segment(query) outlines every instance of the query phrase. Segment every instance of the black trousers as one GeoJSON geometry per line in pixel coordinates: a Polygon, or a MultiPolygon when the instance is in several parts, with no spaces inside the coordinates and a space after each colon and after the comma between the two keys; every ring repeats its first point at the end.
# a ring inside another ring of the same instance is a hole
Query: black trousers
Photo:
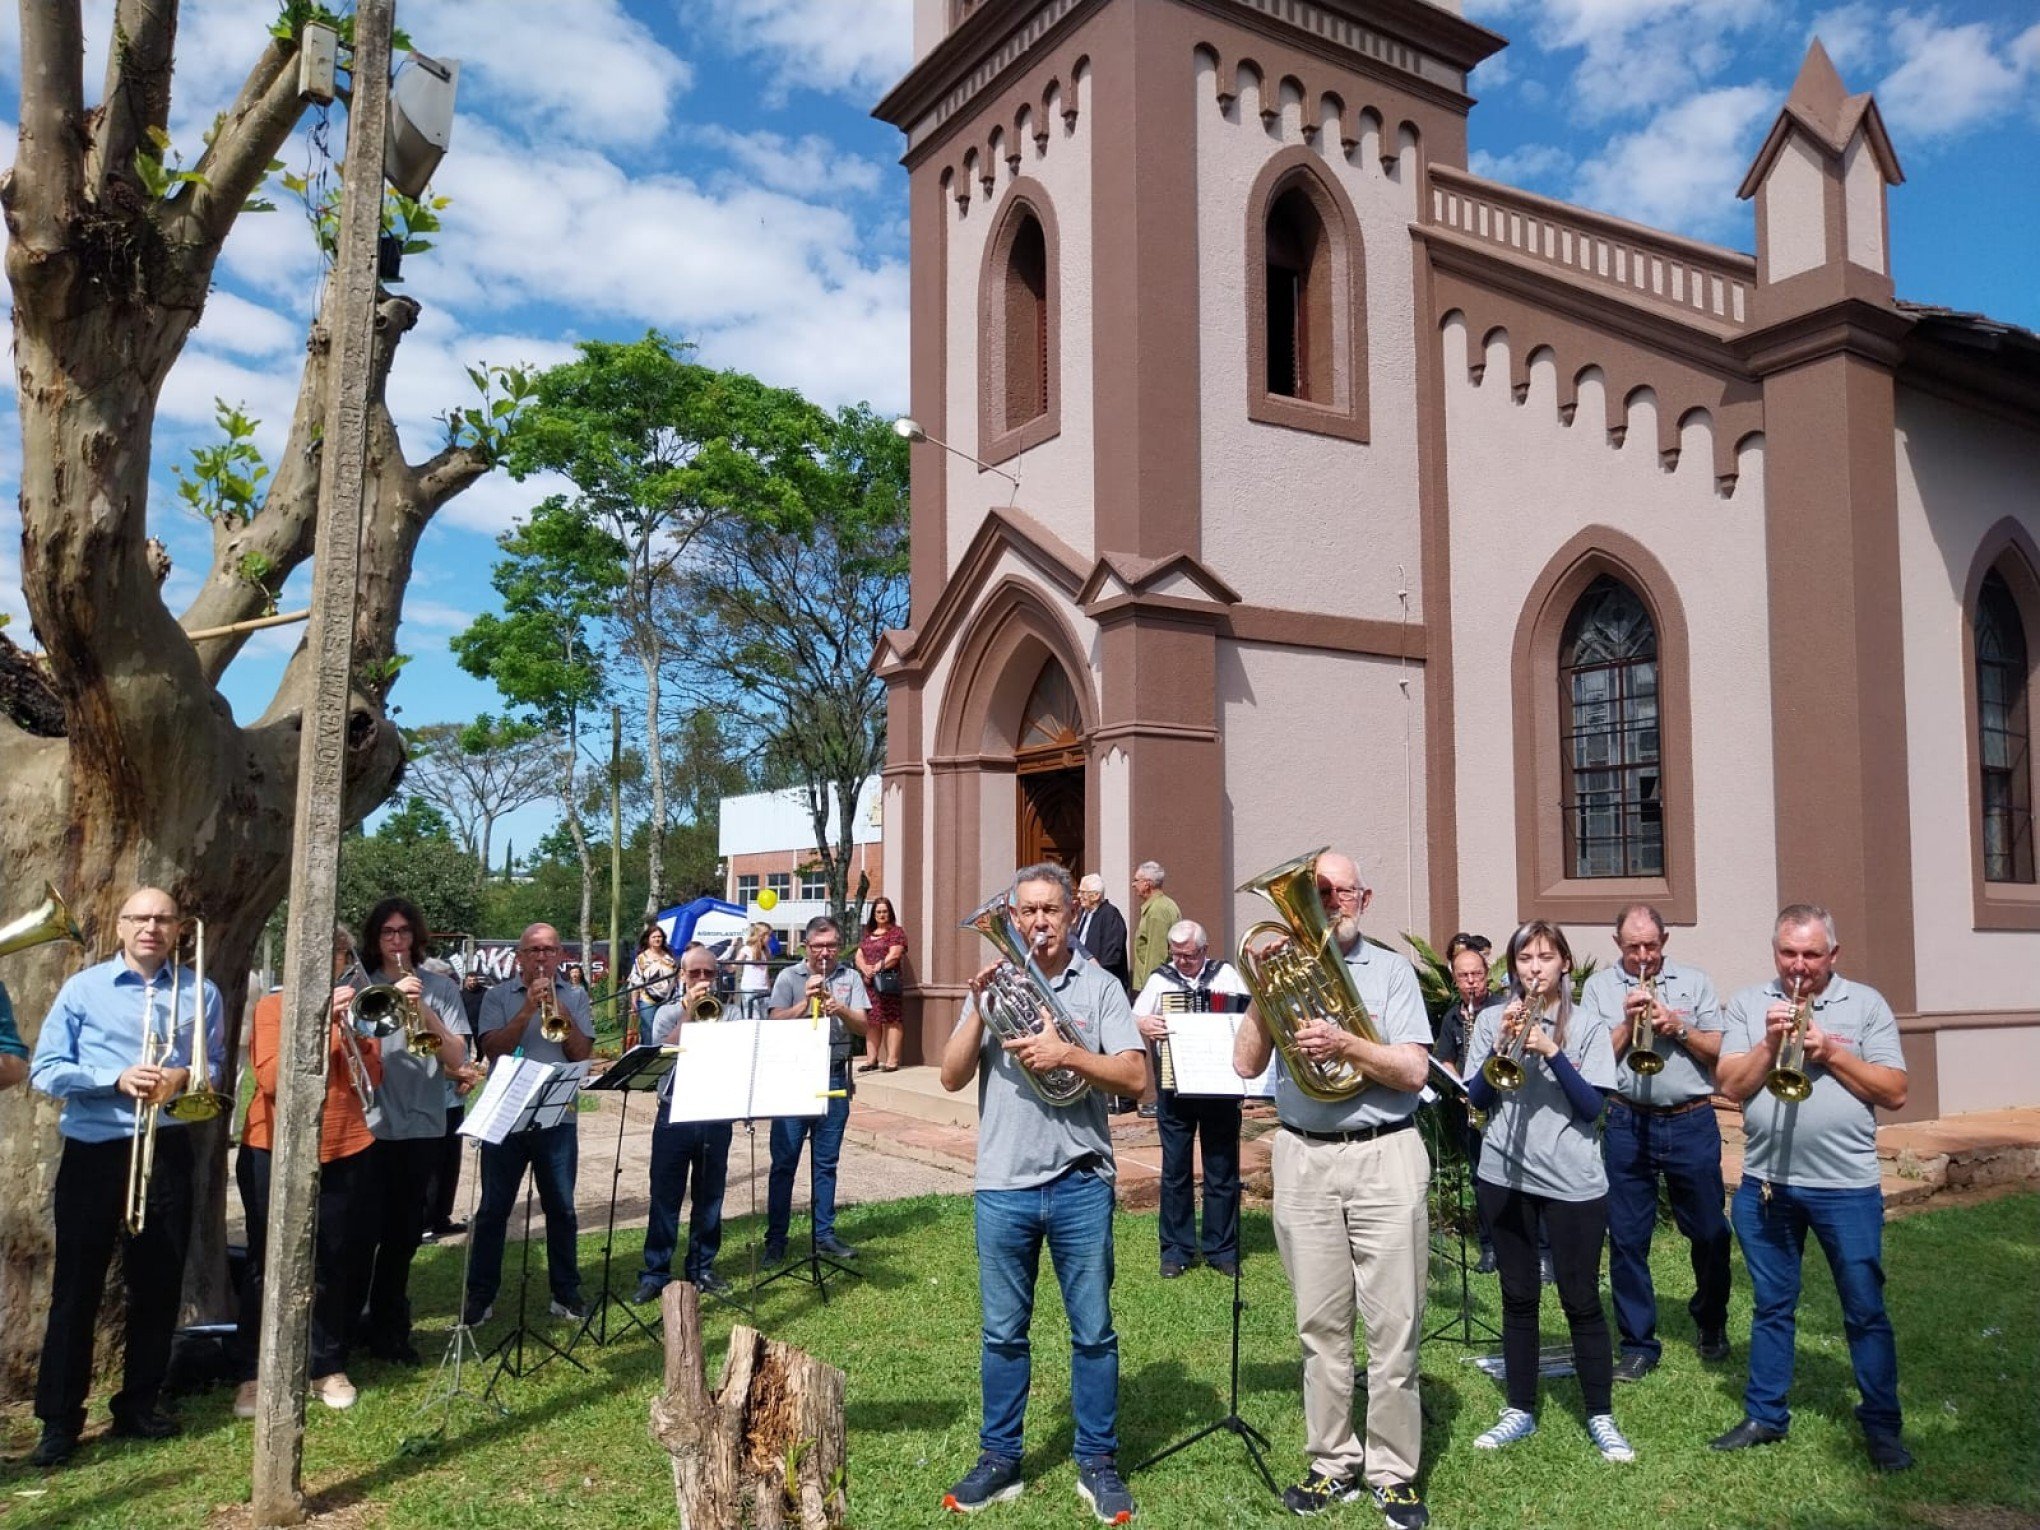
{"type": "Polygon", "coordinates": [[[371,1351],[383,1352],[410,1344],[411,1316],[408,1289],[410,1269],[423,1235],[428,1181],[443,1149],[443,1138],[435,1136],[415,1139],[378,1140],[369,1151],[370,1207],[363,1222],[373,1237],[372,1266],[368,1279],[366,1324],[362,1336],[371,1351]]]}
{"type": "MultiPolygon", "coordinates": [[[[371,1149],[321,1165],[315,1222],[314,1265],[308,1375],[314,1379],[347,1369],[351,1331],[365,1284],[369,1227],[365,1214],[371,1149]]],[[[239,1381],[254,1380],[259,1357],[259,1330],[266,1271],[266,1244],[273,1156],[271,1150],[241,1146],[235,1168],[247,1226],[247,1256],[232,1355],[239,1381]]]]}
{"type": "Polygon", "coordinates": [[[426,1230],[441,1231],[453,1223],[465,1140],[458,1133],[464,1117],[464,1106],[448,1106],[446,1131],[441,1144],[441,1153],[432,1173],[426,1199],[426,1230]]]}
{"type": "Polygon", "coordinates": [[[126,1307],[125,1384],[110,1402],[116,1416],[140,1416],[156,1407],[167,1369],[178,1312],[192,1216],[192,1150],[186,1126],[170,1124],[167,1115],[158,1128],[143,1231],[129,1236],[124,1225],[131,1151],[127,1137],[99,1144],[64,1140],[55,1189],[55,1259],[52,1296],[36,1389],[35,1414],[46,1426],[81,1431],[91,1379],[96,1320],[114,1248],[122,1248],[126,1307]]]}
{"type": "Polygon", "coordinates": [[[1539,1379],[1540,1230],[1548,1238],[1561,1306],[1569,1326],[1575,1369],[1589,1416],[1610,1412],[1612,1392],[1612,1338],[1599,1295],[1599,1266],[1607,1228],[1606,1196],[1582,1202],[1566,1202],[1482,1182],[1476,1188],[1478,1203],[1490,1226],[1497,1261],[1503,1312],[1503,1347],[1508,1405],[1534,1413],[1539,1379]]]}

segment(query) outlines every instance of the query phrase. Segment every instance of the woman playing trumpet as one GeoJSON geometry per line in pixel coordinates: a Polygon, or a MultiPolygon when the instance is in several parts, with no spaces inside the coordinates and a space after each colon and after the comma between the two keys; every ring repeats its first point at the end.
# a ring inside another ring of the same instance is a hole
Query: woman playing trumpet
{"type": "Polygon", "coordinates": [[[34,1404],[43,1434],[30,1459],[36,1466],[58,1466],[75,1451],[85,1420],[96,1319],[112,1254],[122,1242],[127,1311],[124,1387],[111,1400],[114,1433],[155,1439],[177,1433],[180,1426],[158,1407],[177,1314],[191,1220],[191,1148],[186,1126],[167,1112],[156,1111],[153,1148],[145,1153],[150,1113],[183,1091],[190,1077],[194,1034],[201,1016],[210,1075],[218,1077],[225,1064],[221,999],[215,987],[171,966],[182,921],[175,900],[159,889],[142,887],[125,900],[118,917],[119,952],[67,980],[43,1022],[29,1073],[33,1088],[64,1103],[59,1128],[64,1142],[54,1191],[55,1269],[34,1404]],[[173,978],[182,981],[178,1013],[169,1008],[173,978]]]}
{"type": "Polygon", "coordinates": [[[1507,944],[1510,990],[1476,1020],[1466,1071],[1470,1099],[1490,1116],[1477,1171],[1478,1206],[1491,1231],[1500,1275],[1507,1405],[1497,1423],[1474,1441],[1478,1448],[1499,1449],[1535,1433],[1538,1379],[1539,1233],[1547,1235],[1593,1442],[1605,1460],[1632,1461],[1635,1454],[1611,1417],[1612,1342],[1597,1285],[1607,1225],[1607,1179],[1595,1129],[1616,1080],[1613,1050],[1605,1021],[1570,1004],[1570,948],[1558,927],[1542,920],[1523,924],[1507,944]],[[1520,1077],[1514,1089],[1498,1089],[1484,1063],[1513,1057],[1517,1068],[1500,1070],[1504,1080],[1520,1077]]]}
{"type": "MultiPolygon", "coordinates": [[[[355,963],[353,934],[340,925],[334,933],[328,1032],[329,1052],[319,1145],[320,1157],[309,1368],[311,1394],[330,1408],[345,1409],[357,1399],[347,1373],[352,1322],[360,1304],[366,1252],[373,1229],[368,1189],[373,1137],[366,1114],[382,1077],[381,1049],[372,1038],[358,1035],[347,1017],[357,990],[346,982],[355,963]]],[[[244,1209],[247,1255],[233,1350],[238,1382],[234,1408],[236,1417],[254,1418],[257,1408],[258,1332],[264,1282],[272,1152],[276,1115],[283,991],[277,988],[255,1004],[250,1034],[250,1065],[255,1080],[236,1163],[236,1178],[244,1209]]]]}

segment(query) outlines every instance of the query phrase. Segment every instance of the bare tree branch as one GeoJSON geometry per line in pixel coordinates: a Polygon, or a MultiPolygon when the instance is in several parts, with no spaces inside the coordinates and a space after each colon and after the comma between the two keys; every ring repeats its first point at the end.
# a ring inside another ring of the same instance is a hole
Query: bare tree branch
{"type": "Polygon", "coordinates": [[[11,241],[7,259],[10,277],[18,293],[43,261],[65,252],[72,220],[82,199],[83,155],[82,31],[79,0],[21,0],[21,64],[20,119],[17,155],[3,192],[11,241]]]}
{"type": "Polygon", "coordinates": [[[107,62],[98,128],[88,153],[83,180],[97,200],[105,200],[111,181],[135,182],[134,157],[148,140],[151,128],[160,131],[167,126],[178,10],[177,0],[118,0],[107,62]]]}
{"type": "Polygon", "coordinates": [[[175,241],[191,253],[190,273],[209,277],[219,247],[305,110],[297,92],[297,44],[272,39],[246,80],[233,106],[223,115],[212,141],[194,168],[200,179],[185,185],[171,201],[177,222],[182,224],[175,241]]]}

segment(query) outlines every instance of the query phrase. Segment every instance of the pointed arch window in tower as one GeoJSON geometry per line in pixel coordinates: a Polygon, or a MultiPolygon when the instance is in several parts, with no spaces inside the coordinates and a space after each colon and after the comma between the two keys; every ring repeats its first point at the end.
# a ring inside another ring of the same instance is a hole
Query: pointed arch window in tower
{"type": "Polygon", "coordinates": [[[1330,239],[1318,208],[1303,188],[1293,185],[1271,203],[1266,225],[1266,377],[1268,394],[1327,404],[1334,402],[1332,289],[1333,263],[1330,239]]]}
{"type": "Polygon", "coordinates": [[[1995,567],[1984,576],[1978,592],[1974,622],[1978,739],[1985,881],[2032,884],[2036,879],[2032,802],[2029,650],[2018,604],[2004,575],[1995,567]]]}
{"type": "Polygon", "coordinates": [[[1006,258],[1003,295],[1004,427],[1011,430],[1044,414],[1048,408],[1049,366],[1048,323],[1048,250],[1042,223],[1030,213],[1023,213],[1012,235],[1006,258]]]}
{"type": "Polygon", "coordinates": [[[1662,876],[1665,871],[1657,633],[1649,613],[1634,590],[1604,574],[1587,586],[1568,617],[1559,653],[1560,721],[1563,762],[1565,850],[1572,876],[1580,878],[1662,876]]]}

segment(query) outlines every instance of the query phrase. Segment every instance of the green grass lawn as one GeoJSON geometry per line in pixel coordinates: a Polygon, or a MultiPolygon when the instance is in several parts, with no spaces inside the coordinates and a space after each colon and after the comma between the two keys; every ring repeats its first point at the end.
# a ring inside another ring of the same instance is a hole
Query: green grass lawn
{"type": "MultiPolygon", "coordinates": [[[[1669,1347],[1658,1373],[1617,1393],[1617,1415],[1641,1455],[1630,1467],[1602,1464],[1583,1435],[1578,1390],[1569,1380],[1548,1385],[1538,1437],[1498,1456],[1474,1451],[1471,1441],[1500,1408],[1499,1386],[1466,1362],[1466,1348],[1436,1339],[1424,1351],[1425,1491],[1438,1525],[1461,1526],[2008,1527],[2040,1524],[2040,1196],[1915,1215],[1887,1229],[1888,1277],[1915,1472],[1887,1479],[1867,1469],[1850,1411],[1854,1398],[1837,1305],[1817,1250],[1810,1250],[1790,1442],[1723,1459],[1705,1441],[1738,1420],[1748,1296],[1738,1267],[1730,1363],[1703,1367],[1691,1349],[1683,1242],[1662,1236],[1655,1256],[1669,1347]]],[[[634,1527],[675,1523],[667,1459],[648,1439],[646,1404],[660,1376],[657,1346],[636,1331],[603,1349],[581,1348],[586,1374],[560,1364],[502,1386],[508,1419],[464,1403],[440,1449],[406,1454],[434,1373],[361,1365],[361,1403],[343,1415],[312,1405],[306,1452],[307,1484],[349,1527],[634,1527]]],[[[761,1327],[847,1370],[852,1523],[877,1527],[937,1522],[940,1495],[977,1453],[977,1307],[969,1201],[943,1197],[846,1209],[841,1230],[865,1249],[860,1280],[832,1282],[830,1302],[788,1280],[761,1295],[761,1327]]],[[[0,1521],[7,1529],[202,1526],[247,1497],[252,1425],[233,1420],[226,1390],[182,1402],[186,1436],[158,1444],[91,1438],[69,1469],[47,1476],[21,1464],[35,1425],[17,1411],[8,1423],[12,1460],[0,1468],[0,1521]]],[[[1128,1466],[1225,1411],[1229,1284],[1205,1270],[1162,1283],[1151,1214],[1120,1218],[1115,1309],[1122,1342],[1122,1463],[1128,1466]]],[[[1289,1300],[1265,1213],[1248,1214],[1241,1413],[1270,1437],[1278,1481],[1292,1481],[1302,1469],[1299,1365],[1289,1300]]],[[[1074,1495],[1065,1331],[1054,1283],[1043,1270],[1025,1496],[978,1521],[987,1527],[1090,1523],[1074,1495]]],[[[1133,1480],[1145,1523],[1192,1526],[1283,1521],[1235,1439],[1218,1435],[1133,1480]]],[[[460,1248],[424,1250],[416,1283],[422,1349],[436,1355],[459,1281],[460,1248]]],[[[731,1225],[721,1269],[740,1277],[757,1229],[747,1217],[731,1225]]],[[[638,1234],[618,1238],[619,1282],[632,1284],[638,1234]]],[[[1371,1508],[1356,1504],[1327,1515],[1330,1523],[1379,1524],[1371,1508]]],[[[1457,1289],[1432,1291],[1432,1327],[1457,1305],[1457,1289]]],[[[582,1242],[591,1290],[599,1276],[600,1236],[582,1242]]],[[[1481,1313],[1496,1319],[1494,1280],[1475,1281],[1481,1313]]],[[[1546,1298],[1546,1342],[1563,1339],[1555,1296],[1546,1298]]],[[[729,1309],[709,1303],[712,1335],[727,1333],[729,1309]]]]}

